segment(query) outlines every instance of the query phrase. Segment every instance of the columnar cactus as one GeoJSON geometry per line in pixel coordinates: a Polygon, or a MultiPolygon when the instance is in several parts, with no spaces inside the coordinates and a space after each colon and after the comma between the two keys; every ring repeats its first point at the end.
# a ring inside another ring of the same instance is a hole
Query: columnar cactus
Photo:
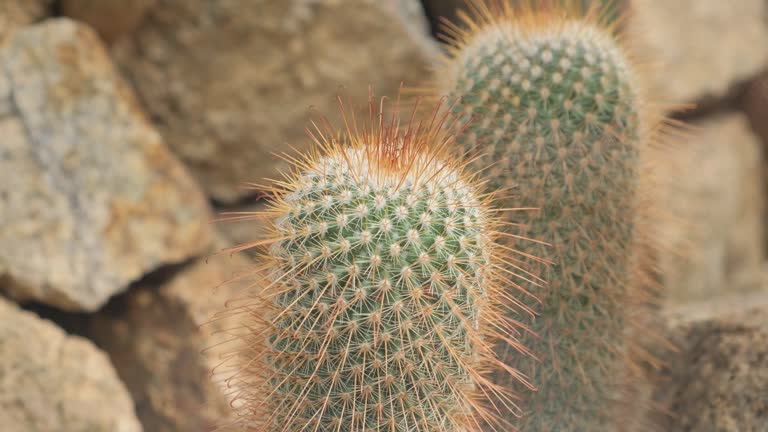
{"type": "Polygon", "coordinates": [[[489,196],[480,192],[474,177],[463,173],[462,164],[447,151],[456,137],[443,126],[453,121],[448,112],[436,111],[431,121],[401,129],[396,121],[383,121],[372,107],[365,125],[350,124],[338,140],[334,134],[314,133],[319,148],[310,156],[296,162],[297,171],[282,183],[264,217],[271,226],[270,234],[256,243],[263,248],[266,286],[254,304],[244,308],[248,333],[239,355],[240,371],[233,380],[239,394],[235,404],[255,431],[343,431],[440,432],[479,431],[483,423],[499,428],[508,411],[515,412],[514,395],[489,383],[488,374],[495,369],[525,384],[524,378],[498,361],[493,350],[496,342],[512,345],[523,356],[526,350],[517,345],[513,320],[506,318],[516,302],[508,287],[515,285],[514,275],[504,268],[505,250],[495,244],[497,219],[489,204],[489,196]]]}
{"type": "MultiPolygon", "coordinates": [[[[540,239],[552,245],[551,249],[536,243],[521,244],[512,240],[512,245],[530,254],[547,258],[554,263],[547,275],[548,289],[529,288],[543,304],[527,300],[540,314],[530,325],[532,331],[523,341],[540,360],[512,356],[506,360],[530,376],[538,391],[526,397],[525,418],[517,424],[522,431],[584,431],[627,430],[627,424],[612,430],[609,426],[623,399],[635,344],[634,317],[643,299],[642,266],[638,264],[639,237],[638,226],[641,178],[640,162],[648,131],[643,93],[628,56],[609,27],[600,23],[598,12],[576,13],[576,8],[547,6],[532,9],[499,2],[489,5],[477,1],[473,17],[465,16],[467,30],[449,29],[454,41],[453,54],[440,74],[439,92],[463,99],[456,109],[466,117],[478,117],[458,141],[467,149],[476,149],[480,154],[471,167],[486,169],[490,187],[509,191],[504,207],[536,207],[539,213],[520,214],[525,236],[540,239]]],[[[500,376],[498,383],[517,386],[500,376]]]]}

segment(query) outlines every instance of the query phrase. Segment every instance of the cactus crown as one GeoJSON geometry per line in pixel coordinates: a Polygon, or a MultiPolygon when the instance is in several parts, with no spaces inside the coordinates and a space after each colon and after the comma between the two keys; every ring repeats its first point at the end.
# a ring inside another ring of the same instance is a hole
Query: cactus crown
{"type": "MultiPolygon", "coordinates": [[[[648,141],[648,114],[641,85],[633,71],[632,62],[618,42],[610,24],[601,24],[601,9],[581,10],[580,1],[536,2],[536,7],[498,1],[488,4],[476,0],[473,16],[464,15],[465,27],[448,27],[453,54],[441,71],[438,92],[463,99],[456,114],[479,117],[457,141],[466,148],[477,148],[480,155],[471,166],[480,168],[493,164],[488,170],[490,187],[510,189],[514,195],[503,202],[506,207],[537,207],[540,212],[520,215],[524,235],[551,243],[551,249],[534,243],[523,245],[513,239],[510,244],[535,256],[550,257],[553,264],[546,278],[550,285],[544,290],[533,289],[543,304],[529,304],[541,314],[529,327],[539,336],[522,339],[541,360],[541,364],[517,356],[507,361],[531,376],[539,390],[526,401],[528,414],[518,426],[523,430],[604,430],[626,400],[622,391],[627,388],[631,357],[639,351],[637,328],[646,297],[645,258],[638,255],[642,240],[637,222],[645,217],[640,206],[643,183],[641,164],[648,141]]],[[[499,384],[517,386],[500,376],[499,384]]]]}
{"type": "Polygon", "coordinates": [[[259,430],[284,431],[478,431],[484,423],[496,430],[506,412],[516,410],[512,394],[490,383],[486,375],[494,369],[523,380],[513,369],[502,365],[494,355],[494,344],[500,341],[524,352],[515,342],[516,329],[508,311],[517,302],[509,291],[516,275],[505,268],[507,250],[495,244],[497,222],[487,196],[479,191],[475,178],[463,173],[463,164],[447,150],[455,139],[452,115],[437,109],[429,120],[401,129],[396,114],[387,122],[371,103],[368,119],[360,125],[343,114],[348,127],[340,136],[315,130],[316,152],[294,163],[298,170],[281,183],[264,217],[271,226],[270,234],[255,244],[263,248],[264,276],[269,283],[247,311],[249,333],[242,338],[246,342],[238,354],[241,370],[235,379],[244,417],[259,430]]]}

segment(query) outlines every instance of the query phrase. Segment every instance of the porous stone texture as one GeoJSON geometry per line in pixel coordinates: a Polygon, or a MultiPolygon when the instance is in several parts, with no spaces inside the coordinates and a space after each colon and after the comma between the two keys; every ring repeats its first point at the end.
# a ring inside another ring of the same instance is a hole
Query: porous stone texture
{"type": "Polygon", "coordinates": [[[211,239],[210,212],[204,196],[186,170],[165,147],[160,136],[146,121],[129,90],[117,74],[96,34],[86,26],[67,19],[55,19],[19,30],[9,37],[0,52],[0,159],[0,211],[3,227],[0,231],[0,276],[9,279],[4,291],[20,300],[35,300],[67,310],[94,311],[130,283],[159,266],[185,260],[206,250],[211,239]]]}
{"type": "Polygon", "coordinates": [[[141,432],[142,428],[135,415],[133,404],[124,385],[118,378],[106,355],[85,339],[67,334],[52,323],[32,313],[23,311],[8,301],[0,297],[0,423],[4,432],[141,432]]]}
{"type": "Polygon", "coordinates": [[[94,28],[106,42],[111,43],[123,36],[131,33],[139,24],[149,9],[155,4],[156,0],[61,0],[60,5],[61,10],[64,15],[86,23],[94,28]]]}
{"type": "Polygon", "coordinates": [[[136,410],[145,430],[154,432],[207,431],[227,422],[231,412],[229,405],[231,389],[227,390],[221,381],[225,376],[218,374],[212,379],[212,372],[229,346],[216,344],[232,337],[227,331],[238,326],[231,318],[212,320],[224,308],[225,302],[246,295],[248,287],[246,282],[235,279],[252,271],[251,262],[242,255],[225,253],[196,261],[175,273],[156,280],[148,280],[112,302],[93,320],[90,334],[102,348],[108,352],[119,374],[128,387],[136,403],[136,410]]]}
{"type": "Polygon", "coordinates": [[[686,104],[724,97],[734,85],[747,80],[768,66],[768,3],[763,0],[742,0],[734,2],[726,2],[719,0],[634,0],[632,4],[632,14],[627,27],[629,34],[627,38],[639,51],[639,56],[651,63],[650,84],[657,100],[670,104],[686,104]]]}
{"type": "Polygon", "coordinates": [[[701,304],[702,313],[691,313],[690,309],[697,309],[696,305],[687,305],[684,310],[667,310],[670,324],[669,336],[678,349],[678,353],[671,353],[665,358],[660,385],[656,392],[658,401],[668,412],[663,421],[667,424],[662,430],[680,432],[765,432],[768,428],[768,349],[768,290],[751,295],[727,298],[716,297],[701,304]]]}
{"type": "Polygon", "coordinates": [[[692,124],[690,135],[684,141],[667,149],[662,178],[669,193],[664,200],[664,219],[661,237],[670,247],[662,252],[661,265],[669,298],[675,303],[711,296],[726,290],[750,289],[759,282],[764,258],[763,229],[764,184],[762,173],[762,148],[756,136],[751,132],[746,118],[743,114],[729,113],[692,124]]]}
{"type": "Polygon", "coordinates": [[[29,24],[46,16],[50,10],[51,6],[51,0],[0,0],[0,41],[2,41],[16,29],[22,26],[29,24]]]}
{"type": "Polygon", "coordinates": [[[132,38],[115,44],[113,54],[136,88],[148,112],[174,151],[184,159],[210,195],[222,202],[230,202],[255,192],[239,186],[245,182],[262,182],[262,178],[277,178],[287,164],[272,154],[306,148],[309,141],[304,130],[313,111],[338,121],[337,95],[352,96],[355,104],[366,102],[369,84],[373,85],[377,95],[396,97],[401,83],[418,86],[428,75],[428,66],[437,49],[414,19],[402,19],[418,0],[380,2],[353,0],[302,0],[268,1],[232,0],[224,2],[210,2],[206,0],[159,0],[132,38]]]}

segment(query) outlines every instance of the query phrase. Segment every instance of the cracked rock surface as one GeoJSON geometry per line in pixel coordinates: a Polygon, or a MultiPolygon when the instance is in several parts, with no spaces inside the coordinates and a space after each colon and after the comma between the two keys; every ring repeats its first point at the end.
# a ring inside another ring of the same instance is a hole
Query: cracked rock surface
{"type": "Polygon", "coordinates": [[[0,154],[0,213],[3,219],[0,234],[0,275],[7,293],[18,300],[34,300],[67,310],[94,311],[132,282],[160,266],[194,257],[207,248],[211,239],[209,206],[191,176],[167,149],[158,133],[147,123],[128,88],[116,72],[96,34],[86,26],[67,19],[55,19],[15,31],[0,47],[0,154]]]}

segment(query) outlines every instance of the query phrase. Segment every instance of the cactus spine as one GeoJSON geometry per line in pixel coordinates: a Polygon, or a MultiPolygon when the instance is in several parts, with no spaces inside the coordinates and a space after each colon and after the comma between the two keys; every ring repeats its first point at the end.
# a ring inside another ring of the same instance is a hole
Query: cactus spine
{"type": "MultiPolygon", "coordinates": [[[[466,149],[475,148],[483,155],[474,162],[474,167],[494,166],[488,172],[490,186],[511,191],[505,207],[537,207],[539,213],[519,214],[518,222],[524,226],[523,235],[549,242],[552,248],[533,243],[511,245],[531,254],[551,259],[553,265],[547,274],[548,289],[532,289],[542,304],[528,297],[528,304],[541,314],[529,326],[536,335],[522,338],[541,362],[519,357],[508,358],[509,363],[530,376],[539,391],[526,396],[525,417],[517,425],[523,431],[585,431],[628,430],[628,426],[611,423],[624,398],[636,345],[631,339],[639,334],[631,328],[643,298],[637,254],[641,151],[646,142],[647,131],[642,92],[629,59],[609,27],[600,23],[596,11],[578,13],[574,3],[532,8],[498,2],[488,5],[476,0],[474,17],[465,16],[467,30],[448,29],[455,43],[452,57],[440,74],[444,79],[439,85],[440,93],[462,98],[461,114],[479,117],[459,140],[466,149]]],[[[500,377],[499,384],[518,386],[500,377]]]]}
{"type": "Polygon", "coordinates": [[[253,303],[243,308],[245,342],[236,356],[240,370],[232,379],[243,420],[256,430],[291,432],[314,431],[468,432],[481,430],[481,425],[503,426],[503,417],[516,410],[513,394],[492,385],[487,375],[495,369],[525,382],[513,369],[499,364],[492,346],[499,341],[516,346],[514,323],[506,317],[514,301],[507,288],[515,283],[504,268],[505,250],[495,244],[497,219],[486,195],[479,192],[474,177],[464,174],[462,163],[447,151],[456,138],[445,125],[453,121],[448,110],[436,110],[430,120],[401,129],[397,121],[383,121],[371,103],[370,116],[362,126],[351,120],[341,135],[315,132],[316,152],[296,162],[296,172],[280,183],[268,212],[247,218],[262,217],[272,226],[269,234],[255,244],[263,249],[265,287],[253,303]]]}

